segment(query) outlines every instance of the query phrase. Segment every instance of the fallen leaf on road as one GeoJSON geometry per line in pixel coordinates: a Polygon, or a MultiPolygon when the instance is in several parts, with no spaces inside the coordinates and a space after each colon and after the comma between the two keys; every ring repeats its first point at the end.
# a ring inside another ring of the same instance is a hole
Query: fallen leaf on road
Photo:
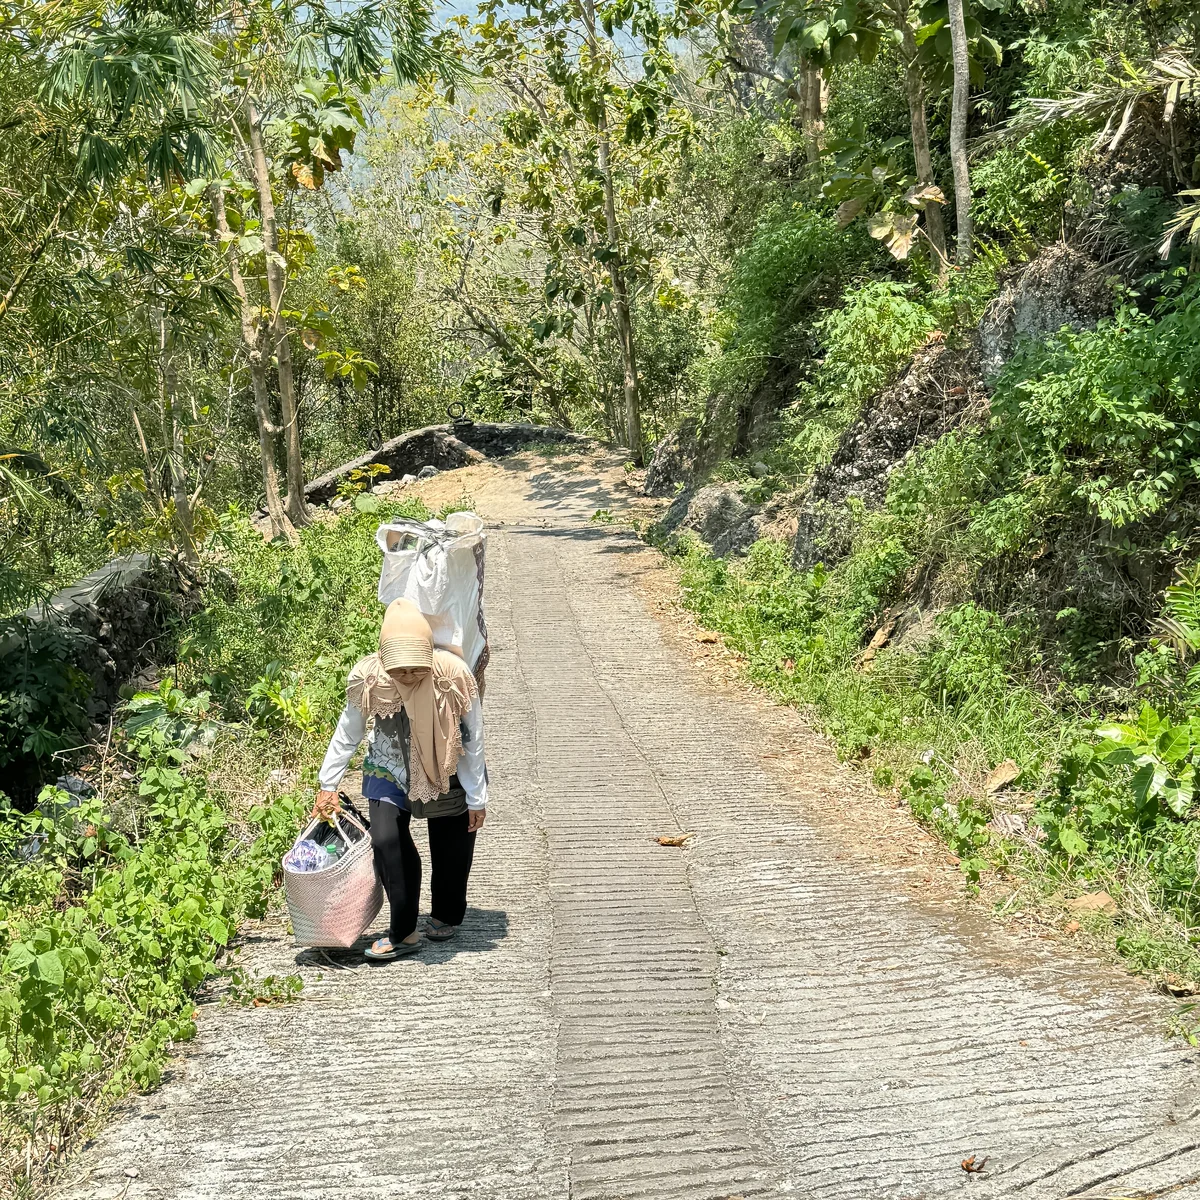
{"type": "Polygon", "coordinates": [[[1074,912],[1095,912],[1114,917],[1118,911],[1118,906],[1115,900],[1106,892],[1102,891],[1095,893],[1089,893],[1066,901],[1065,907],[1074,912]]]}
{"type": "Polygon", "coordinates": [[[985,790],[990,795],[999,791],[1015,780],[1020,774],[1020,769],[1013,759],[1006,759],[986,775],[985,790]]]}
{"type": "Polygon", "coordinates": [[[984,1169],[988,1160],[986,1156],[977,1162],[976,1155],[972,1156],[962,1161],[961,1165],[963,1170],[968,1173],[981,1173],[984,1169]]]}
{"type": "Polygon", "coordinates": [[[255,1008],[265,1006],[270,1002],[262,997],[255,997],[252,1003],[255,1008]]]}
{"type": "Polygon", "coordinates": [[[718,636],[714,633],[705,631],[697,634],[696,639],[699,643],[712,644],[718,642],[718,636]]]}
{"type": "Polygon", "coordinates": [[[1160,988],[1164,993],[1176,997],[1182,997],[1195,995],[1197,991],[1197,986],[1195,982],[1184,978],[1171,971],[1165,971],[1163,978],[1160,983],[1160,988]]]}
{"type": "Polygon", "coordinates": [[[675,847],[682,847],[690,838],[694,836],[694,832],[685,832],[685,833],[670,835],[660,835],[657,839],[658,844],[662,846],[675,847]]]}

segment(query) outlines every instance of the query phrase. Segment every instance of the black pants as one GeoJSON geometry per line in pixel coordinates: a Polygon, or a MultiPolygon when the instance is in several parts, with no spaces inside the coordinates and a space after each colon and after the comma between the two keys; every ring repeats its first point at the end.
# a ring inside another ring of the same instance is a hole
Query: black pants
{"type": "MultiPolygon", "coordinates": [[[[391,909],[390,937],[394,944],[414,932],[417,923],[422,869],[421,860],[410,831],[411,814],[389,803],[372,799],[369,803],[371,836],[375,860],[391,909]]],[[[475,833],[468,833],[468,814],[428,819],[431,865],[431,916],[440,922],[451,925],[460,925],[465,917],[467,884],[473,860],[475,833]]]]}

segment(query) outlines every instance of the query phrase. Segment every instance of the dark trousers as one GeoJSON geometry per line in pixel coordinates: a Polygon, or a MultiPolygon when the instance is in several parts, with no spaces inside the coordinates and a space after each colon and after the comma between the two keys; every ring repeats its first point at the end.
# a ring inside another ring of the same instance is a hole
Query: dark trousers
{"type": "MultiPolygon", "coordinates": [[[[411,814],[390,803],[373,799],[369,801],[370,829],[375,861],[391,908],[390,938],[395,943],[414,932],[417,923],[422,869],[421,860],[411,834],[411,814]]],[[[431,916],[440,922],[451,925],[460,925],[465,917],[467,885],[473,860],[475,833],[468,833],[468,813],[429,819],[431,916]]]]}

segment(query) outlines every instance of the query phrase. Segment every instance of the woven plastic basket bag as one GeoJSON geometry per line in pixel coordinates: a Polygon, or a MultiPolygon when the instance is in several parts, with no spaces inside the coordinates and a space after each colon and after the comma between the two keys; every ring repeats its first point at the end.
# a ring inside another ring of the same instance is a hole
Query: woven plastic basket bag
{"type": "MultiPolygon", "coordinates": [[[[350,948],[380,912],[383,901],[383,891],[376,872],[371,841],[364,826],[351,814],[344,812],[332,818],[348,847],[342,857],[331,866],[317,872],[298,872],[283,866],[286,899],[296,942],[305,946],[350,948]],[[354,841],[342,822],[354,827],[359,836],[354,841]]],[[[310,837],[322,822],[314,821],[301,836],[310,837]]]]}

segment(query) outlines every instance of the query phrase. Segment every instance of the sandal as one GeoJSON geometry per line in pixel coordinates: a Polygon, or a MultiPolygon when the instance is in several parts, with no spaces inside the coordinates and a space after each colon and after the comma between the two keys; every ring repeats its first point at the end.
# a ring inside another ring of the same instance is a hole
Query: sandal
{"type": "Polygon", "coordinates": [[[365,957],[374,961],[391,961],[417,952],[421,947],[420,939],[411,943],[403,941],[397,944],[392,942],[390,937],[381,937],[363,951],[365,957]]]}
{"type": "Polygon", "coordinates": [[[441,922],[432,917],[428,920],[425,930],[426,937],[433,942],[442,942],[450,940],[457,935],[459,927],[441,922]]]}

